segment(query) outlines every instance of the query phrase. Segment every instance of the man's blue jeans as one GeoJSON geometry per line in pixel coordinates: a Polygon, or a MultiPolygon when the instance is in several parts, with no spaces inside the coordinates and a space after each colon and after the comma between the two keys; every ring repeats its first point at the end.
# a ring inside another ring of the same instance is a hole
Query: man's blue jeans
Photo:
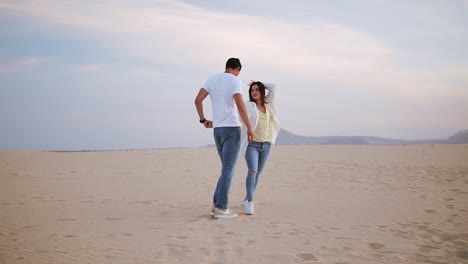
{"type": "Polygon", "coordinates": [[[214,194],[213,203],[217,209],[228,209],[228,196],[230,191],[231,181],[234,173],[234,169],[236,164],[240,147],[240,141],[241,131],[240,127],[216,127],[213,132],[216,146],[222,165],[221,175],[219,178],[214,194]]]}
{"type": "Polygon", "coordinates": [[[264,143],[252,141],[247,147],[246,153],[245,157],[248,169],[248,172],[246,180],[246,195],[245,200],[249,201],[253,200],[254,193],[258,184],[260,175],[263,170],[270,153],[271,148],[271,144],[267,142],[264,143]]]}

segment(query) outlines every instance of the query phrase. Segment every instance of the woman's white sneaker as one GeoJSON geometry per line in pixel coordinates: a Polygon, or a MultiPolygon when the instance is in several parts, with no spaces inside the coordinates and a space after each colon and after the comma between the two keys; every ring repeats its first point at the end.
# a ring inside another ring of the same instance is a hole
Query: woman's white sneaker
{"type": "Polygon", "coordinates": [[[254,213],[254,203],[252,202],[248,202],[248,200],[244,200],[243,204],[245,209],[246,214],[253,215],[254,213]]]}

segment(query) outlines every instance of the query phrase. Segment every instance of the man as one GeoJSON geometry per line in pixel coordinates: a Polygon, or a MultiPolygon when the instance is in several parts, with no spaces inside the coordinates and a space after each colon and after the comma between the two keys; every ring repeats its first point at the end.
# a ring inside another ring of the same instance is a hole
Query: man
{"type": "Polygon", "coordinates": [[[240,147],[241,127],[239,117],[239,113],[247,128],[247,134],[249,142],[252,140],[254,134],[251,127],[241,93],[242,83],[237,77],[242,67],[239,58],[229,58],[226,63],[225,72],[217,74],[209,78],[196,96],[195,103],[196,107],[201,123],[207,128],[214,127],[213,131],[216,147],[222,163],[222,170],[214,193],[212,211],[209,213],[216,218],[230,218],[238,216],[228,210],[228,197],[232,178],[240,147]],[[203,101],[209,94],[212,103],[213,117],[213,121],[207,120],[204,115],[203,108],[203,101]]]}

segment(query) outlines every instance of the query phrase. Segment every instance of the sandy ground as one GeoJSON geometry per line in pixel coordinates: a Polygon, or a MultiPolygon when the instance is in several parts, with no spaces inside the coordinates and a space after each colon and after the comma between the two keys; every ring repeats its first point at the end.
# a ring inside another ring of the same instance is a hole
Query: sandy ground
{"type": "Polygon", "coordinates": [[[252,216],[244,215],[241,203],[245,194],[244,183],[246,172],[245,160],[239,160],[231,189],[230,208],[241,215],[235,219],[213,219],[208,214],[213,192],[220,170],[219,159],[214,148],[88,152],[56,152],[0,151],[0,263],[81,263],[332,263],[336,264],[355,263],[361,264],[392,263],[468,263],[468,145],[417,145],[411,146],[279,146],[275,147],[259,184],[255,199],[256,213],[252,216]]]}

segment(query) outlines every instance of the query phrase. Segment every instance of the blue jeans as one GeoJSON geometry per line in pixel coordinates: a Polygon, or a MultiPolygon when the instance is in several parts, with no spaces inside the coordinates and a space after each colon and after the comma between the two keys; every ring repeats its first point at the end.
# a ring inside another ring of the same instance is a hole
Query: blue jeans
{"type": "Polygon", "coordinates": [[[245,157],[248,169],[248,172],[246,180],[246,195],[245,200],[253,201],[253,196],[259,181],[259,178],[265,166],[267,160],[270,154],[271,144],[267,142],[262,143],[253,141],[247,146],[246,154],[245,157]]]}
{"type": "Polygon", "coordinates": [[[216,208],[223,209],[228,209],[228,197],[235,166],[237,161],[240,145],[241,127],[216,127],[213,132],[216,146],[222,165],[221,176],[220,176],[214,193],[213,202],[216,208]]]}

